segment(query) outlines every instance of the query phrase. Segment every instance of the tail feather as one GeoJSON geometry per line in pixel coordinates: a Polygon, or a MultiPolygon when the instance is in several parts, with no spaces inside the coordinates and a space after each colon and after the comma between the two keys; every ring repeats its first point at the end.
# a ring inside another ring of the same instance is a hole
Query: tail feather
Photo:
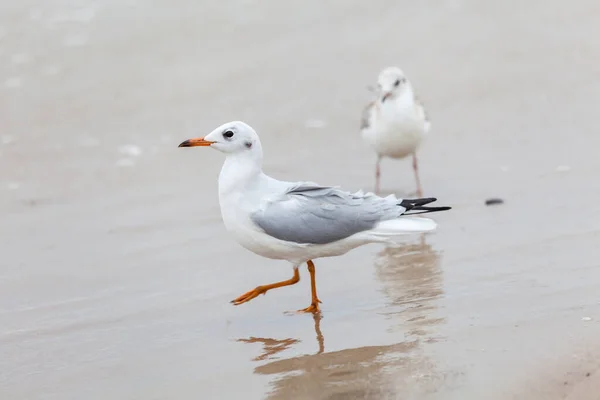
{"type": "Polygon", "coordinates": [[[414,215],[435,212],[450,210],[452,208],[448,206],[432,207],[425,206],[438,200],[435,198],[421,198],[419,199],[404,199],[398,204],[406,209],[405,213],[402,215],[414,215]],[[414,212],[408,212],[412,210],[414,212]]]}
{"type": "Polygon", "coordinates": [[[433,220],[421,217],[411,218],[402,217],[397,219],[382,221],[370,232],[380,237],[391,237],[420,232],[429,232],[436,229],[437,225],[433,220]]]}

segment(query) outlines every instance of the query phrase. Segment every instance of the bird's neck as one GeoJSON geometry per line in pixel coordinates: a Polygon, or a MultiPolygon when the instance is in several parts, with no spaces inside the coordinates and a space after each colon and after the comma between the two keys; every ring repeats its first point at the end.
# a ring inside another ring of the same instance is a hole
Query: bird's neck
{"type": "Polygon", "coordinates": [[[229,154],[226,158],[219,176],[219,195],[223,196],[242,189],[262,176],[262,152],[253,151],[234,154],[229,154]]]}
{"type": "Polygon", "coordinates": [[[410,106],[413,104],[414,98],[414,93],[412,87],[408,84],[400,93],[393,94],[389,99],[382,103],[382,108],[394,108],[410,106]]]}

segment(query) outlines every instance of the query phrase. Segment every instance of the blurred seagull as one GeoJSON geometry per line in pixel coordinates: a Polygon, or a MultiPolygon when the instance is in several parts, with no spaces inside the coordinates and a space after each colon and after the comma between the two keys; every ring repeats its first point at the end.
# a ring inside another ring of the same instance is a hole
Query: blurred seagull
{"type": "Polygon", "coordinates": [[[420,198],[423,194],[418,171],[418,164],[416,151],[431,126],[423,105],[415,95],[412,85],[400,68],[394,67],[389,67],[382,70],[378,77],[378,84],[376,92],[377,98],[366,106],[363,111],[361,123],[361,134],[363,138],[374,150],[377,154],[375,177],[375,192],[380,193],[380,162],[383,157],[399,159],[412,155],[412,163],[416,181],[417,193],[420,198]]]}
{"type": "Polygon", "coordinates": [[[451,207],[428,207],[437,199],[432,198],[408,200],[399,200],[393,195],[383,198],[370,193],[349,193],[334,187],[324,186],[309,182],[283,182],[267,176],[262,170],[263,151],[259,137],[252,127],[243,122],[235,121],[220,126],[203,138],[190,139],[181,143],[178,147],[208,146],[226,154],[226,158],[218,179],[220,209],[223,221],[227,229],[243,247],[263,257],[290,261],[293,267],[293,277],[287,280],[257,287],[231,301],[235,305],[243,304],[272,289],[295,284],[300,280],[298,267],[306,262],[311,278],[311,306],[299,311],[318,312],[320,301],[317,296],[314,259],[321,257],[338,256],[367,243],[391,243],[401,235],[435,230],[436,224],[432,220],[419,217],[403,217],[407,215],[447,210],[451,207]]]}

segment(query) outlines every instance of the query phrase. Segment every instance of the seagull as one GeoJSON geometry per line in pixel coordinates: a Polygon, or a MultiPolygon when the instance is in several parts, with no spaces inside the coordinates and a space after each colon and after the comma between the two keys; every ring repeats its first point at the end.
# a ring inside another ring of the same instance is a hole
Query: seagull
{"type": "Polygon", "coordinates": [[[204,137],[185,140],[178,147],[204,146],[213,148],[225,154],[225,160],[218,179],[219,200],[222,219],[227,230],[243,247],[265,258],[289,261],[293,268],[293,275],[290,279],[257,287],[232,300],[233,305],[243,304],[272,289],[296,284],[300,279],[298,268],[306,262],[311,280],[311,305],[299,312],[319,312],[319,299],[317,295],[314,259],[342,255],[355,248],[370,243],[392,243],[402,235],[419,232],[429,232],[436,228],[435,221],[420,217],[406,217],[405,215],[447,210],[451,207],[431,207],[426,205],[433,202],[435,198],[400,200],[393,195],[383,198],[371,193],[350,193],[333,186],[324,186],[311,182],[288,182],[275,179],[265,174],[262,169],[263,152],[259,136],[252,127],[240,120],[223,124],[204,137]]]}
{"type": "Polygon", "coordinates": [[[377,97],[363,109],[360,131],[363,138],[373,149],[377,154],[375,177],[375,192],[380,193],[380,164],[383,157],[399,159],[412,155],[412,164],[415,176],[418,197],[423,196],[418,170],[418,164],[416,151],[429,130],[431,125],[424,107],[415,94],[412,85],[400,68],[396,67],[389,67],[382,70],[379,75],[376,93],[377,97]]]}

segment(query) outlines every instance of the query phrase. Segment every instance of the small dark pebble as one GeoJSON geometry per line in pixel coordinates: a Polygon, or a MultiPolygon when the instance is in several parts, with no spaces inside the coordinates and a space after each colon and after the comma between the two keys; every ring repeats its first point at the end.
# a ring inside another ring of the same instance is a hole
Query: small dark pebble
{"type": "Polygon", "coordinates": [[[589,371],[586,375],[586,377],[589,377],[591,374],[589,371]]]}
{"type": "Polygon", "coordinates": [[[485,201],[485,205],[487,206],[494,205],[503,204],[504,202],[505,201],[499,198],[490,198],[485,201]]]}

